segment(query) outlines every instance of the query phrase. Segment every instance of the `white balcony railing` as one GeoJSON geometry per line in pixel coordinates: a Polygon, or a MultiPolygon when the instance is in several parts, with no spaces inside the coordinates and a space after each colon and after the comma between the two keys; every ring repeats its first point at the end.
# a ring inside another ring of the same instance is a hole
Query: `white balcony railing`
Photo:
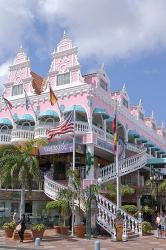
{"type": "Polygon", "coordinates": [[[13,129],[11,136],[11,142],[18,141],[23,141],[30,140],[34,139],[34,131],[19,129],[13,129]]]}
{"type": "Polygon", "coordinates": [[[5,132],[7,133],[3,132],[1,133],[0,134],[0,144],[9,144],[11,140],[11,132],[5,132]]]}

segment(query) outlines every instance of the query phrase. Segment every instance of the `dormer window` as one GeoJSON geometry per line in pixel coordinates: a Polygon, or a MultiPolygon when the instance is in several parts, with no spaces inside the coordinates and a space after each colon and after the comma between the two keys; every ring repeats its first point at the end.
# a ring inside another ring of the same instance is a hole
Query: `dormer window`
{"type": "Polygon", "coordinates": [[[127,108],[128,108],[128,104],[129,105],[127,100],[124,98],[122,100],[123,105],[127,108]]]}
{"type": "Polygon", "coordinates": [[[68,72],[66,73],[57,75],[57,86],[68,84],[70,83],[70,73],[68,72]]]}
{"type": "Polygon", "coordinates": [[[12,87],[12,96],[19,95],[23,94],[23,84],[18,84],[20,85],[16,85],[12,87]]]}
{"type": "Polygon", "coordinates": [[[101,78],[100,81],[100,85],[103,89],[107,91],[108,90],[108,86],[106,82],[104,82],[101,78]]]}

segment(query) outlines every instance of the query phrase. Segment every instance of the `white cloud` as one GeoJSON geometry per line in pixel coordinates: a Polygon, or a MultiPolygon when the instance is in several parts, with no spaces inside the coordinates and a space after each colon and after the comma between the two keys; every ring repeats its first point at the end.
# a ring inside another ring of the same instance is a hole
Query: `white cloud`
{"type": "Polygon", "coordinates": [[[0,65],[0,93],[2,93],[3,89],[3,85],[6,81],[8,76],[8,68],[11,64],[12,60],[9,60],[0,65]]]}
{"type": "Polygon", "coordinates": [[[57,1],[59,0],[41,0],[39,3],[39,13],[43,19],[45,19],[48,24],[53,26],[60,25],[62,28],[67,27],[75,41],[79,45],[80,49],[79,51],[82,57],[93,56],[97,57],[99,59],[124,58],[133,56],[143,52],[143,53],[164,48],[166,47],[166,0],[115,0],[66,0],[57,1]]]}

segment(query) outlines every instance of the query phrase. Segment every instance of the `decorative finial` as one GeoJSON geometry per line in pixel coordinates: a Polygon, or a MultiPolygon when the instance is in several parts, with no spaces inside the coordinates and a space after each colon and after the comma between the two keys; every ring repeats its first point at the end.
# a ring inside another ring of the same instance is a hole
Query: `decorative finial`
{"type": "Polygon", "coordinates": [[[161,127],[163,130],[164,126],[164,122],[162,121],[161,127]]]}
{"type": "Polygon", "coordinates": [[[154,119],[154,112],[152,110],[151,118],[154,119]]]}
{"type": "Polygon", "coordinates": [[[141,107],[142,107],[142,100],[140,98],[138,106],[141,107]]]}
{"type": "Polygon", "coordinates": [[[67,35],[65,30],[64,29],[63,35],[63,39],[67,39],[68,37],[68,35],[67,35]]]}
{"type": "Polygon", "coordinates": [[[122,92],[126,93],[126,84],[124,83],[122,88],[122,92]]]}

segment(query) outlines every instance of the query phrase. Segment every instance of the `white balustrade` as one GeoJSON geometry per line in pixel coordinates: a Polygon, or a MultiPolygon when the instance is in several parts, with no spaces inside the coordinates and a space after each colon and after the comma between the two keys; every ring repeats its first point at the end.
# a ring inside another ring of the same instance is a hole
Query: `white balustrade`
{"type": "MultiPolygon", "coordinates": [[[[119,175],[122,176],[128,174],[141,168],[145,165],[147,161],[146,150],[143,150],[142,152],[128,158],[121,161],[119,161],[119,175]]],[[[115,162],[104,167],[99,170],[99,175],[102,179],[102,182],[106,182],[108,181],[116,178],[116,166],[115,162]]]]}
{"type": "Polygon", "coordinates": [[[76,132],[83,133],[90,131],[89,130],[89,124],[86,122],[81,122],[77,121],[76,120],[75,125],[76,132]]]}
{"type": "Polygon", "coordinates": [[[11,132],[7,133],[0,133],[0,144],[9,144],[11,141],[11,132]]]}
{"type": "Polygon", "coordinates": [[[66,188],[64,185],[62,185],[59,183],[55,181],[53,181],[49,175],[45,175],[44,178],[44,191],[47,196],[54,200],[56,200],[60,191],[66,188]]]}
{"type": "Polygon", "coordinates": [[[12,143],[14,141],[19,141],[30,140],[34,139],[34,131],[29,130],[17,129],[13,129],[11,135],[11,139],[12,143]]]}
{"type": "Polygon", "coordinates": [[[99,138],[104,139],[105,138],[105,134],[104,130],[94,125],[93,125],[92,129],[94,133],[96,133],[99,138]]]}

